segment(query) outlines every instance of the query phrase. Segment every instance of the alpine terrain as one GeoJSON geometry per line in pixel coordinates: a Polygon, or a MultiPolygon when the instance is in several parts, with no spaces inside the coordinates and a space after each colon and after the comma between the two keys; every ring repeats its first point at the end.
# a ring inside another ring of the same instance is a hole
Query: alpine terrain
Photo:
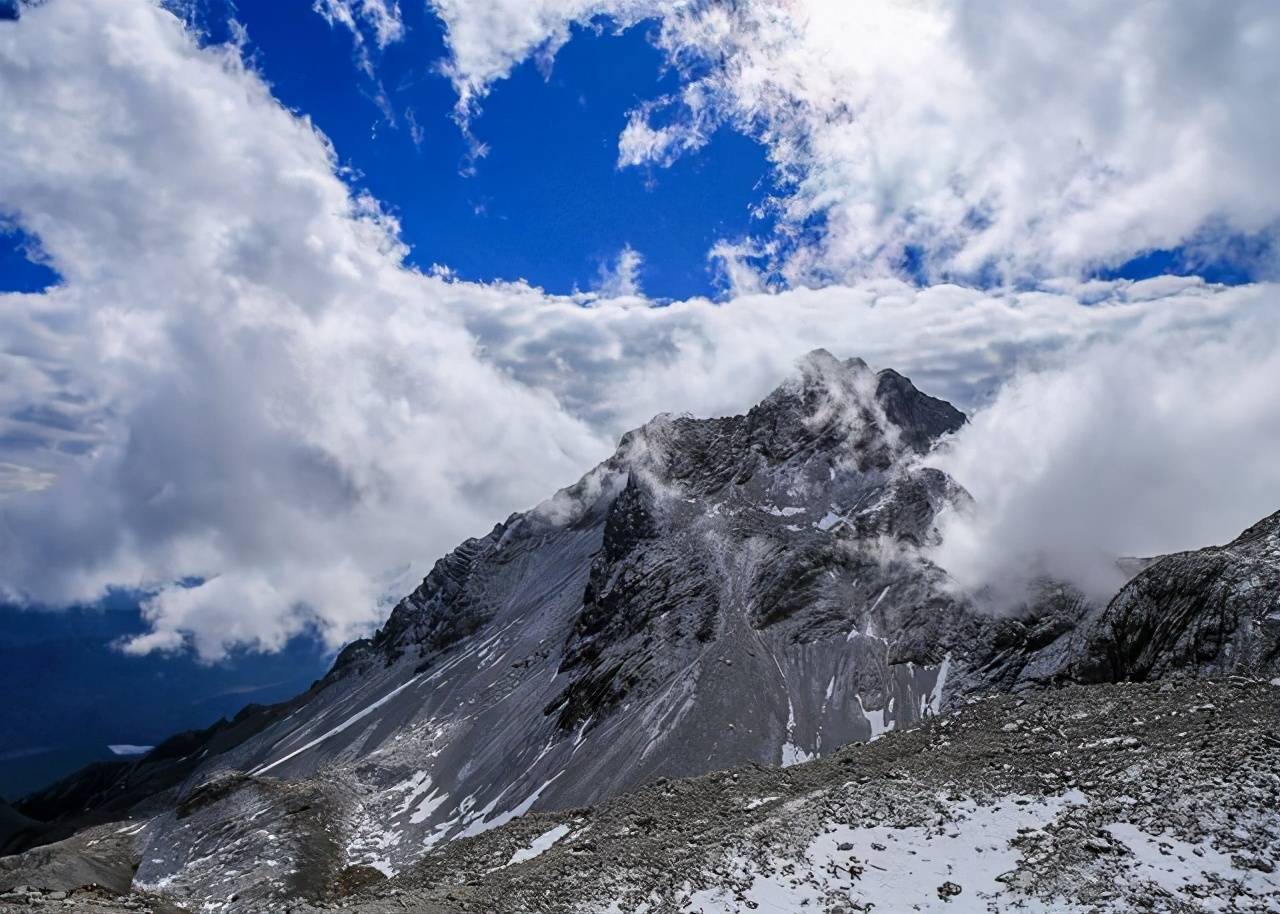
{"type": "Polygon", "coordinates": [[[818,351],[746,415],[707,419],[662,415],[623,437],[615,454],[568,488],[445,555],[372,637],[346,646],[327,675],[298,698],[174,737],[139,760],[97,764],[0,810],[0,908],[31,909],[265,911],[343,906],[365,911],[894,911],[1280,910],[1280,513],[1258,523],[1228,545],[1153,559],[1108,603],[1091,602],[1064,584],[1043,580],[1023,606],[997,613],[959,592],[930,557],[941,512],[972,509],[963,486],[929,464],[929,454],[967,419],[896,373],[818,351]]]}

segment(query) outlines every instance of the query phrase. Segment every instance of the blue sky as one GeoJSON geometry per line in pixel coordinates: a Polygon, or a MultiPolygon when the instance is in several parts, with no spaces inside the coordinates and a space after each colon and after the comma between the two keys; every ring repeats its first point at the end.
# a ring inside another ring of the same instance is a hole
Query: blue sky
{"type": "MultiPolygon", "coordinates": [[[[769,224],[750,215],[768,193],[768,165],[763,147],[726,127],[718,131],[710,145],[666,168],[617,168],[617,142],[629,110],[642,100],[675,89],[678,83],[646,36],[653,26],[646,22],[620,33],[576,27],[546,78],[534,61],[525,61],[492,91],[471,129],[489,150],[470,171],[467,140],[451,116],[457,96],[438,68],[446,53],[440,21],[420,3],[402,5],[407,38],[374,55],[376,82],[357,69],[350,33],[330,26],[303,0],[242,4],[235,14],[248,31],[250,54],[284,104],[309,115],[335,144],[341,162],[352,169],[351,184],[369,191],[402,219],[402,235],[417,266],[446,265],[464,280],[525,279],[554,293],[591,289],[626,245],[642,254],[641,286],[653,298],[680,298],[717,291],[706,253],[715,241],[761,231],[769,224]],[[390,124],[377,99],[380,86],[395,122],[390,124]]],[[[209,9],[204,18],[212,40],[227,40],[226,20],[209,9]]]]}
{"type": "MultiPolygon", "coordinates": [[[[593,289],[627,245],[644,257],[639,278],[643,290],[654,298],[681,298],[718,292],[707,252],[718,238],[734,238],[767,228],[769,221],[750,215],[768,192],[768,164],[762,146],[724,127],[706,148],[665,168],[617,168],[617,141],[629,109],[642,99],[676,86],[641,24],[618,34],[575,27],[575,37],[558,55],[547,79],[532,60],[523,64],[491,94],[472,128],[489,152],[470,169],[469,144],[452,117],[456,95],[436,66],[445,55],[440,22],[419,3],[403,7],[408,38],[377,55],[377,82],[359,71],[348,32],[332,28],[303,1],[241,4],[233,13],[248,30],[248,53],[282,103],[309,116],[332,141],[352,187],[369,191],[402,221],[402,239],[412,247],[411,261],[423,269],[445,264],[461,278],[480,281],[524,279],[557,294],[593,289]],[[394,121],[389,121],[377,99],[380,83],[394,121]]],[[[0,236],[0,287],[12,291],[37,291],[56,279],[56,273],[25,258],[31,240],[18,230],[0,236]]],[[[210,42],[231,40],[226,11],[217,3],[206,6],[200,18],[210,42]]]]}

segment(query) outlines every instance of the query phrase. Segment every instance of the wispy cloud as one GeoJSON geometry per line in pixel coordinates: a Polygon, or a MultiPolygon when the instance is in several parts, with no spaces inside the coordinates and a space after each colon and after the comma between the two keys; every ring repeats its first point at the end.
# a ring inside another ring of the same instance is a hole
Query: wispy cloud
{"type": "Polygon", "coordinates": [[[642,255],[626,244],[611,263],[601,267],[596,288],[599,295],[606,298],[635,297],[641,295],[640,273],[644,262],[642,255]]]}
{"type": "Polygon", "coordinates": [[[377,48],[382,49],[404,38],[405,28],[398,3],[384,0],[315,0],[312,8],[332,26],[339,25],[350,31],[357,46],[365,43],[365,30],[369,32],[377,48]]]}

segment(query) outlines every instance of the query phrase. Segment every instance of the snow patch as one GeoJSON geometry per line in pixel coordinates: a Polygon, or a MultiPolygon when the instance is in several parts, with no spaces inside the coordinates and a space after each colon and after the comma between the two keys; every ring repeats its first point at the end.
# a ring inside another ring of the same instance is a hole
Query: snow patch
{"type": "Polygon", "coordinates": [[[1263,896],[1280,891],[1280,875],[1233,865],[1231,857],[1214,849],[1208,840],[1193,844],[1165,834],[1150,835],[1131,823],[1116,823],[1106,826],[1107,831],[1130,851],[1135,859],[1131,869],[1132,879],[1153,882],[1169,893],[1206,911],[1236,911],[1229,886],[1237,882],[1252,895],[1263,896]]]}
{"type": "Polygon", "coordinates": [[[535,838],[527,847],[516,850],[506,866],[512,866],[535,858],[551,848],[556,843],[566,836],[571,829],[566,825],[558,825],[535,838]]]}
{"type": "Polygon", "coordinates": [[[885,722],[885,709],[868,710],[863,703],[861,695],[857,695],[857,699],[861,712],[870,725],[871,731],[868,742],[872,741],[882,736],[891,729],[885,722]]]}
{"type": "Polygon", "coordinates": [[[547,788],[565,772],[563,770],[546,781],[515,807],[500,814],[491,819],[486,819],[487,812],[493,807],[493,803],[486,807],[484,811],[467,825],[455,838],[470,837],[500,826],[528,812],[547,788]]]}
{"type": "Polygon", "coordinates": [[[434,789],[430,794],[425,797],[411,815],[409,820],[413,824],[418,824],[428,819],[448,798],[448,794],[434,789]]]}
{"type": "Polygon", "coordinates": [[[781,765],[783,768],[798,764],[811,761],[817,758],[816,754],[809,752],[802,747],[790,741],[783,743],[781,765]]]}
{"type": "Polygon", "coordinates": [[[763,508],[764,511],[774,516],[781,517],[788,517],[805,513],[806,508],[791,506],[780,508],[775,506],[769,505],[763,508]]]}
{"type": "Polygon", "coordinates": [[[949,651],[945,656],[937,671],[936,681],[927,701],[926,707],[929,713],[935,716],[941,713],[943,691],[949,671],[951,660],[951,655],[949,651]]]}
{"type": "Polygon", "coordinates": [[[796,860],[779,854],[762,866],[738,855],[727,862],[735,886],[699,890],[684,900],[680,910],[692,914],[733,914],[749,908],[763,914],[825,909],[825,900],[847,896],[854,910],[944,912],[951,914],[986,914],[991,910],[1013,909],[1041,914],[1065,909],[1023,895],[996,879],[1016,866],[1021,852],[1009,845],[1022,829],[1038,828],[1052,821],[1074,798],[1069,795],[1041,800],[1014,798],[986,807],[968,800],[953,809],[954,821],[945,829],[918,827],[856,827],[829,822],[796,860]],[[948,881],[962,887],[959,894],[943,898],[938,888],[948,881]]]}
{"type": "Polygon", "coordinates": [[[821,530],[828,531],[844,520],[841,516],[837,515],[829,510],[815,525],[821,530]]]}

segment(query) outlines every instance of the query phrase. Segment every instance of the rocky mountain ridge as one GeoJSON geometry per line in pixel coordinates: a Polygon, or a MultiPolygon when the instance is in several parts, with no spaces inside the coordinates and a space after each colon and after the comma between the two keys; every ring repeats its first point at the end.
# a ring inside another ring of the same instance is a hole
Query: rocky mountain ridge
{"type": "Polygon", "coordinates": [[[1169,556],[1143,570],[1108,606],[1093,606],[1069,588],[1047,582],[1016,616],[993,616],[959,594],[928,556],[941,510],[963,510],[970,500],[963,488],[924,459],[935,444],[966,421],[952,406],[918,391],[906,377],[818,351],[804,359],[798,373],[745,415],[711,419],[662,416],[623,437],[616,453],[574,485],[444,556],[373,637],[346,647],[324,679],[289,703],[246,711],[203,732],[175,737],[138,762],[89,770],[22,801],[17,811],[48,823],[43,841],[117,819],[147,823],[130,842],[139,864],[131,883],[181,905],[214,904],[229,912],[317,895],[344,872],[396,874],[426,857],[537,811],[593,806],[658,778],[688,777],[745,764],[788,767],[923,721],[978,695],[1040,689],[1073,679],[1093,681],[1274,669],[1277,568],[1274,524],[1208,556],[1169,556]],[[1162,610],[1168,593],[1184,597],[1176,615],[1162,610]],[[267,868],[236,865],[251,858],[272,860],[267,868]]]}

